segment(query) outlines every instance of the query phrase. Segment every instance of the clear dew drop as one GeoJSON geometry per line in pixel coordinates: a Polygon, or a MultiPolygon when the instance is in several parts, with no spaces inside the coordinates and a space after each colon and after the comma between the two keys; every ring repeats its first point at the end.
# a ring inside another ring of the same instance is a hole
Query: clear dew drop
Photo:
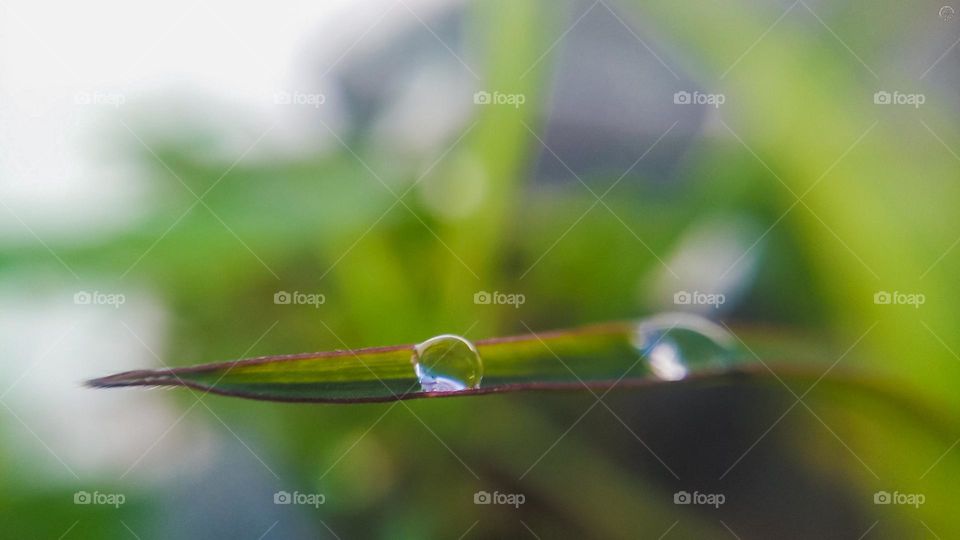
{"type": "Polygon", "coordinates": [[[477,349],[471,341],[456,335],[446,334],[431,338],[415,346],[412,361],[416,376],[423,392],[453,392],[468,389],[478,388],[483,374],[483,365],[477,349]]]}
{"type": "Polygon", "coordinates": [[[673,381],[683,379],[689,375],[692,370],[703,368],[721,369],[730,365],[739,356],[740,352],[736,338],[724,328],[702,317],[690,314],[672,313],[655,316],[642,320],[636,326],[633,342],[638,351],[647,359],[651,372],[660,379],[673,381]]]}

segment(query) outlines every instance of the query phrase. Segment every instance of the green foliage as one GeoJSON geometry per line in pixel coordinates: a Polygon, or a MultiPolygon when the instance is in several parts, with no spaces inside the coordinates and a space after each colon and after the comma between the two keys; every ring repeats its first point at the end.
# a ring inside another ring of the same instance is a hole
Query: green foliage
{"type": "MultiPolygon", "coordinates": [[[[691,148],[669,190],[624,184],[611,193],[606,211],[580,184],[532,185],[529,176],[547,108],[554,51],[524,74],[566,29],[571,19],[546,2],[497,1],[472,4],[467,32],[485,87],[526,94],[526,107],[478,107],[463,140],[452,138],[416,167],[393,167],[364,136],[320,157],[212,162],[193,153],[187,140],[157,149],[166,169],[147,153],[153,204],[137,222],[121,233],[52,247],[72,268],[120,288],[143,288],[161,301],[169,319],[162,361],[177,367],[216,359],[416,342],[445,331],[476,338],[636,317],[660,309],[645,285],[664,270],[654,254],[672,253],[685,232],[713,218],[746,218],[764,231],[759,270],[736,315],[747,322],[737,334],[784,379],[767,376],[763,384],[725,379],[714,384],[612,392],[600,405],[590,393],[513,395],[350,406],[268,404],[206,396],[196,410],[209,430],[234,441],[230,426],[278,476],[248,487],[258,501],[269,497],[271,482],[332,494],[320,512],[297,509],[290,519],[323,534],[327,525],[343,537],[459,537],[477,520],[473,535],[516,535],[522,521],[543,538],[574,534],[621,538],[662,535],[724,536],[727,523],[744,538],[772,534],[857,536],[879,519],[877,533],[892,537],[933,531],[942,538],[960,535],[954,480],[960,472],[960,452],[952,451],[958,417],[960,299],[955,285],[960,259],[948,250],[960,230],[955,158],[939,138],[957,147],[958,133],[947,105],[934,105],[910,116],[870,106],[872,93],[899,74],[870,74],[894,36],[869,21],[915,10],[907,4],[832,6],[824,28],[801,2],[768,34],[764,33],[782,11],[715,3],[648,2],[626,9],[671,50],[729,95],[718,131],[735,137],[709,138],[691,148]],[[484,197],[472,212],[451,218],[429,206],[425,192],[472,174],[485,179],[484,197]],[[729,495],[723,524],[709,509],[674,506],[672,493],[702,485],[729,495]],[[529,502],[521,509],[470,504],[474,491],[524,492],[529,502]],[[470,300],[477,290],[522,291],[529,300],[524,306],[477,306],[470,300]],[[923,291],[929,301],[921,308],[875,305],[877,290],[923,291]],[[277,290],[319,291],[326,299],[320,307],[274,304],[277,290]],[[927,496],[920,507],[874,505],[874,492],[895,490],[927,496]],[[848,371],[897,384],[893,391],[871,392],[842,380],[848,371]],[[828,377],[789,377],[790,366],[828,377]],[[198,194],[210,191],[199,205],[177,177],[198,194]]],[[[138,503],[77,518],[69,499],[76,485],[38,486],[6,465],[0,521],[48,537],[80,518],[71,538],[127,535],[117,517],[139,529],[175,530],[157,512],[183,495],[166,486],[117,488],[139,494],[138,503]]],[[[0,270],[6,279],[38,288],[65,286],[52,272],[61,269],[42,245],[0,252],[0,270]]],[[[245,524],[250,506],[197,501],[245,524]]],[[[203,391],[164,395],[185,412],[203,391]]],[[[222,475],[262,468],[246,454],[222,475]]]]}

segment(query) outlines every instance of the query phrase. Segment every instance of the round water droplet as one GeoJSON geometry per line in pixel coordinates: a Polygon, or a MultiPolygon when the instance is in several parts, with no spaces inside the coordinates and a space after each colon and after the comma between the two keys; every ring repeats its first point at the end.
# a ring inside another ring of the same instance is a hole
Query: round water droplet
{"type": "Polygon", "coordinates": [[[724,328],[696,315],[676,313],[660,315],[640,321],[637,325],[634,335],[634,345],[646,359],[653,375],[665,380],[679,380],[685,378],[695,369],[708,368],[720,369],[728,366],[740,355],[737,339],[724,328]]]}
{"type": "Polygon", "coordinates": [[[460,336],[446,334],[431,338],[415,346],[412,361],[416,375],[424,392],[449,392],[475,388],[479,387],[483,372],[482,362],[478,352],[473,343],[460,336]]]}

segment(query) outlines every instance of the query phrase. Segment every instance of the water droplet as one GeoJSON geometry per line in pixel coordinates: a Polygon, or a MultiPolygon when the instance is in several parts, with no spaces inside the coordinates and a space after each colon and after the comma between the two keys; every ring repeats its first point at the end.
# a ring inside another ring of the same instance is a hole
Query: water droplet
{"type": "Polygon", "coordinates": [[[424,392],[450,392],[478,388],[483,374],[482,361],[474,344],[463,337],[449,334],[444,334],[429,339],[415,346],[412,360],[416,375],[424,392]]]}
{"type": "Polygon", "coordinates": [[[643,320],[638,323],[634,334],[634,345],[648,361],[650,369],[654,375],[664,380],[679,380],[685,378],[693,369],[706,368],[722,369],[730,365],[739,355],[737,339],[724,328],[704,318],[695,315],[678,313],[660,315],[643,320]]]}

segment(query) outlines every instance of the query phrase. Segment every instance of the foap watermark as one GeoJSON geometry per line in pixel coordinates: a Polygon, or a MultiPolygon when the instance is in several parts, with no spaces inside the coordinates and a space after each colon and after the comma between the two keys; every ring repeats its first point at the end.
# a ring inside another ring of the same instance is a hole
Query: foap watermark
{"type": "Polygon", "coordinates": [[[74,303],[78,305],[109,305],[118,308],[126,302],[125,294],[120,293],[109,293],[98,291],[79,291],[74,294],[73,299],[74,303]]]}
{"type": "Polygon", "coordinates": [[[955,14],[955,10],[952,6],[946,5],[941,7],[938,14],[943,21],[948,21],[954,18],[955,14]]]}
{"type": "Polygon", "coordinates": [[[74,504],[79,505],[96,505],[111,506],[118,508],[126,502],[126,496],[122,493],[102,493],[98,491],[90,492],[80,490],[74,493],[74,504]]]}
{"type": "Polygon", "coordinates": [[[521,93],[505,93],[497,91],[491,92],[481,90],[474,93],[473,98],[474,104],[479,105],[509,105],[518,108],[525,103],[526,99],[525,95],[521,93]]]}
{"type": "Polygon", "coordinates": [[[525,302],[525,295],[518,293],[504,293],[497,291],[491,293],[486,291],[479,291],[474,294],[473,299],[474,303],[478,305],[511,305],[518,309],[525,302]]]}
{"type": "Polygon", "coordinates": [[[691,92],[683,91],[674,92],[673,99],[674,104],[683,105],[709,105],[718,108],[725,103],[726,99],[725,95],[721,93],[702,93],[698,91],[691,92]]]}
{"type": "Polygon", "coordinates": [[[906,105],[918,108],[926,102],[925,94],[919,93],[905,93],[897,91],[890,92],[885,90],[881,90],[874,93],[873,100],[874,104],[879,105],[906,105]]]}
{"type": "Polygon", "coordinates": [[[325,95],[321,93],[309,93],[296,91],[292,92],[286,91],[278,91],[274,93],[273,100],[275,105],[300,105],[318,108],[325,103],[326,99],[325,95]]]}
{"type": "Polygon", "coordinates": [[[877,291],[874,295],[874,303],[878,305],[906,305],[918,308],[925,303],[926,299],[924,294],[920,293],[906,293],[898,291],[877,291]]]}
{"type": "Polygon", "coordinates": [[[274,304],[281,305],[311,305],[316,308],[325,303],[325,295],[320,293],[308,293],[297,291],[290,292],[286,291],[277,291],[273,298],[274,304]]]}
{"type": "Polygon", "coordinates": [[[274,505],[298,505],[313,506],[316,508],[325,503],[325,495],[321,493],[302,493],[298,491],[291,492],[283,491],[276,491],[273,496],[274,505]]]}
{"type": "Polygon", "coordinates": [[[126,102],[126,98],[124,94],[115,92],[98,91],[88,92],[79,92],[74,95],[74,102],[78,105],[88,105],[111,106],[117,109],[126,102]]]}
{"type": "Polygon", "coordinates": [[[891,492],[883,491],[878,491],[874,493],[874,504],[881,505],[902,505],[913,506],[917,508],[925,503],[925,495],[920,493],[901,493],[898,491],[891,492]]]}
{"type": "Polygon", "coordinates": [[[697,291],[691,291],[681,290],[673,294],[673,301],[675,305],[703,305],[712,306],[716,308],[725,303],[725,295],[721,293],[709,293],[697,291]]]}
{"type": "Polygon", "coordinates": [[[721,493],[702,493],[698,491],[691,492],[683,491],[674,492],[674,504],[681,505],[704,505],[713,506],[717,508],[725,503],[726,496],[721,493]]]}
{"type": "Polygon", "coordinates": [[[525,503],[526,496],[521,493],[500,493],[499,491],[489,492],[480,490],[473,494],[474,504],[479,505],[508,505],[517,508],[525,503]]]}

